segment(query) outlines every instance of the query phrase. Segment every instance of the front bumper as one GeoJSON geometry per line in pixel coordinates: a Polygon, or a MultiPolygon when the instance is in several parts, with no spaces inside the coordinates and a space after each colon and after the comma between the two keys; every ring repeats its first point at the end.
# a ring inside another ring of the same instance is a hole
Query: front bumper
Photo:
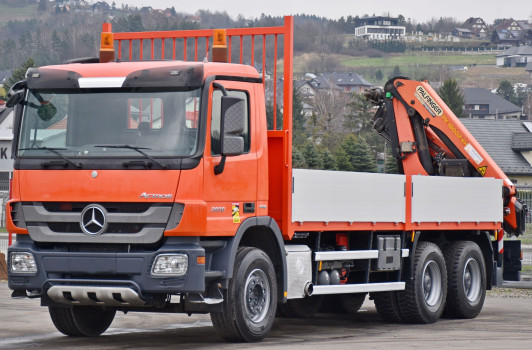
{"type": "MultiPolygon", "coordinates": [[[[31,291],[35,294],[45,295],[49,289],[55,286],[78,286],[107,287],[111,288],[122,287],[130,288],[142,297],[152,294],[175,294],[195,292],[203,292],[205,288],[205,265],[197,263],[199,257],[205,257],[205,251],[199,244],[199,240],[195,238],[183,237],[176,237],[168,238],[160,248],[154,251],[119,252],[78,252],[61,250],[53,248],[40,248],[26,235],[18,235],[17,242],[8,249],[8,285],[11,289],[20,291],[25,290],[31,291]],[[185,275],[181,276],[167,277],[151,276],[151,267],[157,255],[169,253],[179,253],[188,255],[188,268],[185,275]],[[28,252],[33,254],[37,267],[37,274],[11,273],[10,256],[11,252],[28,252]]],[[[107,247],[102,244],[102,251],[107,247]]]]}

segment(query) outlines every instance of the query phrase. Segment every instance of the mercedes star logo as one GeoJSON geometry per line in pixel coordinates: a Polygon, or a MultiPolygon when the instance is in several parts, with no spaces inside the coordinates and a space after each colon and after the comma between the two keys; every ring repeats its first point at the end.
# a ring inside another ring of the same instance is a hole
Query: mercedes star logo
{"type": "Polygon", "coordinates": [[[80,226],[83,232],[88,235],[99,235],[107,230],[106,212],[105,208],[99,205],[93,204],[84,208],[81,214],[80,226]]]}

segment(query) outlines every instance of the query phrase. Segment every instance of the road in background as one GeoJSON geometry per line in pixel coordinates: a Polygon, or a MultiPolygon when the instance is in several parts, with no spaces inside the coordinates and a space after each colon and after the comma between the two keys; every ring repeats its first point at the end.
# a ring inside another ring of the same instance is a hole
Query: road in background
{"type": "Polygon", "coordinates": [[[30,348],[51,349],[146,349],[150,348],[165,349],[257,349],[262,348],[289,349],[381,349],[393,347],[395,349],[488,349],[499,348],[516,350],[532,348],[532,292],[503,291],[495,295],[523,296],[518,298],[498,297],[489,297],[480,316],[472,320],[453,320],[443,319],[434,324],[424,325],[390,324],[381,321],[371,301],[367,300],[358,314],[352,315],[319,314],[311,320],[277,318],[269,337],[260,343],[250,344],[231,344],[223,342],[215,333],[208,315],[196,315],[141,313],[118,314],[110,328],[104,335],[94,338],[75,338],[63,336],[53,326],[46,308],[40,307],[38,300],[12,299],[6,282],[0,282],[0,349],[26,349],[30,348]]]}

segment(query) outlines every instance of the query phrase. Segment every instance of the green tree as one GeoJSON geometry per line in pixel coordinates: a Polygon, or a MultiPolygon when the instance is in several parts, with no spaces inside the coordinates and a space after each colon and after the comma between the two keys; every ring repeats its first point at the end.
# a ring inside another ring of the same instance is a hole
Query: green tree
{"type": "Polygon", "coordinates": [[[298,148],[293,148],[292,155],[292,167],[295,168],[307,168],[307,163],[306,165],[305,159],[301,152],[298,148]]]}
{"type": "Polygon", "coordinates": [[[320,169],[322,166],[322,161],[319,153],[315,145],[311,142],[307,142],[303,150],[303,155],[308,168],[311,169],[320,169]]]}
{"type": "Polygon", "coordinates": [[[365,140],[361,137],[356,137],[353,135],[348,135],[342,142],[339,149],[336,154],[337,162],[337,166],[339,170],[366,172],[377,172],[377,170],[374,158],[365,140]]]}
{"type": "Polygon", "coordinates": [[[349,156],[345,150],[341,147],[335,152],[335,157],[336,169],[342,171],[352,171],[353,169],[352,165],[350,161],[349,156]]]}
{"type": "Polygon", "coordinates": [[[454,79],[447,79],[440,88],[438,92],[442,99],[457,117],[462,117],[464,102],[464,98],[460,91],[457,81],[454,79]]]}
{"type": "Polygon", "coordinates": [[[356,93],[352,95],[351,99],[346,106],[348,112],[345,116],[345,120],[344,125],[346,129],[365,139],[374,155],[375,154],[382,151],[384,141],[373,129],[372,119],[375,114],[375,111],[370,101],[361,94],[356,93]]]}
{"type": "Polygon", "coordinates": [[[399,173],[397,159],[394,158],[391,151],[391,149],[388,144],[386,148],[385,161],[385,173],[392,174],[397,174],[399,173]]]}
{"type": "Polygon", "coordinates": [[[39,0],[39,4],[37,8],[40,11],[46,11],[48,7],[48,0],[39,0]]]}
{"type": "Polygon", "coordinates": [[[336,168],[336,162],[334,157],[331,152],[327,149],[323,148],[320,152],[322,167],[322,169],[327,170],[335,170],[336,168]]]}
{"type": "Polygon", "coordinates": [[[306,141],[308,137],[308,134],[305,128],[305,116],[303,112],[303,102],[301,96],[294,83],[293,88],[293,97],[292,120],[292,127],[293,133],[292,137],[294,146],[302,146],[306,141]]]}
{"type": "Polygon", "coordinates": [[[381,81],[383,78],[383,74],[381,70],[382,69],[378,69],[375,74],[375,78],[377,81],[381,81]]]}
{"type": "Polygon", "coordinates": [[[396,77],[403,75],[402,74],[400,67],[397,65],[396,65],[393,70],[390,77],[388,78],[390,79],[396,77]]]}
{"type": "Polygon", "coordinates": [[[13,70],[11,78],[10,78],[4,82],[3,87],[7,94],[12,85],[19,81],[24,80],[25,78],[26,73],[29,68],[35,67],[35,64],[33,59],[32,58],[28,58],[20,67],[14,70],[13,70]]]}
{"type": "Polygon", "coordinates": [[[503,80],[499,85],[499,86],[496,92],[497,94],[498,95],[502,97],[508,101],[512,101],[514,98],[514,89],[512,84],[507,80],[503,80]]]}

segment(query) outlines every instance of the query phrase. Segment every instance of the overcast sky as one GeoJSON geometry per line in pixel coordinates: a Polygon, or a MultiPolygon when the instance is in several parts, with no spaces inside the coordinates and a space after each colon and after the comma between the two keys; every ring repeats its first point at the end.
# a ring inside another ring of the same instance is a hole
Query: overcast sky
{"type": "MultiPolygon", "coordinates": [[[[148,6],[155,8],[165,8],[174,6],[177,12],[194,14],[197,10],[206,9],[213,11],[225,11],[234,19],[240,14],[247,18],[259,17],[262,13],[269,15],[311,14],[334,19],[350,15],[354,16],[373,15],[390,15],[394,17],[400,14],[417,22],[424,22],[433,18],[450,17],[463,21],[470,17],[482,17],[489,25],[497,18],[510,18],[526,20],[532,20],[532,0],[526,0],[388,0],[268,0],[264,1],[256,0],[201,0],[197,1],[157,0],[115,0],[118,7],[123,3],[139,7],[148,6]]],[[[109,4],[114,0],[108,0],[109,4]]]]}

